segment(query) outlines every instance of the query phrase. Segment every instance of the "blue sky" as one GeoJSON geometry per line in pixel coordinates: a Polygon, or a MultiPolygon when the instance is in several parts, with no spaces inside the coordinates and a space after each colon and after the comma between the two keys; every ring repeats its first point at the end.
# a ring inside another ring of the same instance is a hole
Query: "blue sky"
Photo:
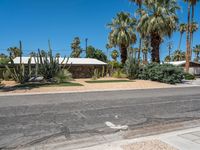
{"type": "MultiPolygon", "coordinates": [[[[27,55],[32,51],[36,51],[38,48],[43,49],[47,49],[47,42],[50,38],[55,53],[58,52],[63,55],[67,55],[71,52],[70,45],[74,37],[79,36],[81,39],[83,49],[85,46],[85,38],[88,38],[88,44],[100,49],[106,51],[105,45],[107,41],[109,30],[106,26],[116,14],[121,11],[131,12],[134,16],[134,11],[137,7],[129,2],[128,0],[103,0],[99,1],[89,0],[0,0],[0,16],[1,20],[0,29],[0,53],[5,52],[8,47],[14,46],[18,46],[18,41],[22,40],[23,44],[24,54],[27,55]]],[[[179,33],[175,33],[171,39],[165,38],[165,42],[161,45],[161,57],[167,54],[166,46],[166,42],[173,41],[174,45],[174,49],[176,50],[179,38],[179,33]]],[[[187,22],[187,8],[185,4],[180,0],[178,1],[182,8],[178,13],[180,18],[180,22],[187,22]]],[[[200,44],[200,30],[194,34],[194,44],[200,44]]],[[[200,12],[200,2],[196,8],[195,18],[198,23],[200,22],[199,16],[198,19],[196,14],[200,12]]],[[[185,35],[183,38],[182,49],[185,49],[185,35]]],[[[137,44],[134,46],[137,47],[137,44]]]]}

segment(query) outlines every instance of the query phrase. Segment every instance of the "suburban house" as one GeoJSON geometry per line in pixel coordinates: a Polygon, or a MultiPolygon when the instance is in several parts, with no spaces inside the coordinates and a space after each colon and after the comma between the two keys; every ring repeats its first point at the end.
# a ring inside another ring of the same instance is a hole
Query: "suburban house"
{"type": "MultiPolygon", "coordinates": [[[[107,64],[107,63],[101,61],[96,59],[90,58],[71,58],[67,59],[67,57],[64,61],[64,58],[58,58],[59,60],[60,65],[66,66],[68,68],[69,66],[69,70],[72,74],[73,78],[91,78],[93,76],[95,68],[99,70],[100,73],[103,69],[105,71],[107,64]]],[[[31,57],[22,57],[22,63],[26,65],[27,65],[30,58],[31,57]]],[[[20,62],[20,57],[17,57],[13,60],[15,64],[19,64],[20,62]]],[[[31,60],[31,65],[34,66],[36,65],[35,59],[33,57],[31,60]]]]}
{"type": "MultiPolygon", "coordinates": [[[[192,61],[190,61],[190,65],[189,72],[190,73],[194,75],[200,75],[200,63],[192,61]]],[[[186,61],[176,61],[172,62],[164,62],[167,63],[177,66],[184,67],[185,70],[185,67],[186,61]]]]}

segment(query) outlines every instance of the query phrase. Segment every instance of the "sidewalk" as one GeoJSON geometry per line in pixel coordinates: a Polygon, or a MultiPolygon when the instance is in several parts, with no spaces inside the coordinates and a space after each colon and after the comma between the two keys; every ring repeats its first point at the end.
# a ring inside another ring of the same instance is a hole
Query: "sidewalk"
{"type": "Polygon", "coordinates": [[[188,129],[184,130],[167,133],[153,136],[138,138],[139,139],[124,140],[106,144],[96,146],[88,148],[78,149],[81,150],[200,150],[200,127],[198,127],[196,128],[188,129]]]}

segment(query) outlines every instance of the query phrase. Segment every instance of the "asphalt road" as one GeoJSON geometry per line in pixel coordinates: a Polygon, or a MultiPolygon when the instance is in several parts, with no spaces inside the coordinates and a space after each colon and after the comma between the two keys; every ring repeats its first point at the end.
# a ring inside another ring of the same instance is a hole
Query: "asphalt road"
{"type": "Polygon", "coordinates": [[[0,149],[10,149],[15,148],[20,145],[35,144],[46,140],[51,137],[62,136],[66,136],[66,138],[73,135],[81,136],[83,134],[105,134],[109,132],[108,127],[105,126],[105,122],[109,121],[115,124],[119,124],[128,125],[132,130],[135,127],[142,127],[151,123],[164,123],[169,121],[171,122],[200,119],[200,87],[190,87],[186,88],[173,88],[165,89],[143,90],[118,91],[108,92],[75,93],[67,94],[57,94],[13,96],[0,96],[0,149]]]}

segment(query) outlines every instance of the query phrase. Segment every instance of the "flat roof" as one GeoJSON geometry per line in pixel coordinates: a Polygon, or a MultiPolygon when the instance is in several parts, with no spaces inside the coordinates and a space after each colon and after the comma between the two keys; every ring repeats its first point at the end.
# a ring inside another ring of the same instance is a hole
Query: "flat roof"
{"type": "MultiPolygon", "coordinates": [[[[74,65],[106,65],[108,64],[104,62],[93,58],[69,58],[69,61],[68,58],[65,59],[64,62],[63,61],[63,60],[64,58],[59,58],[59,63],[60,65],[63,62],[64,65],[65,63],[66,65],[66,61],[68,65],[69,64],[74,65]],[[68,60],[68,62],[67,61],[68,60]]],[[[28,64],[28,60],[29,62],[30,57],[22,57],[22,63],[24,64],[28,64]]],[[[15,64],[19,64],[20,62],[20,57],[17,57],[13,60],[15,64]]],[[[31,64],[36,64],[35,59],[33,58],[31,58],[31,64]]]]}
{"type": "MultiPolygon", "coordinates": [[[[165,62],[163,63],[170,64],[177,66],[185,65],[186,63],[186,61],[174,61],[172,62],[165,62]]],[[[200,63],[192,61],[189,62],[195,64],[200,65],[200,63]]]]}

